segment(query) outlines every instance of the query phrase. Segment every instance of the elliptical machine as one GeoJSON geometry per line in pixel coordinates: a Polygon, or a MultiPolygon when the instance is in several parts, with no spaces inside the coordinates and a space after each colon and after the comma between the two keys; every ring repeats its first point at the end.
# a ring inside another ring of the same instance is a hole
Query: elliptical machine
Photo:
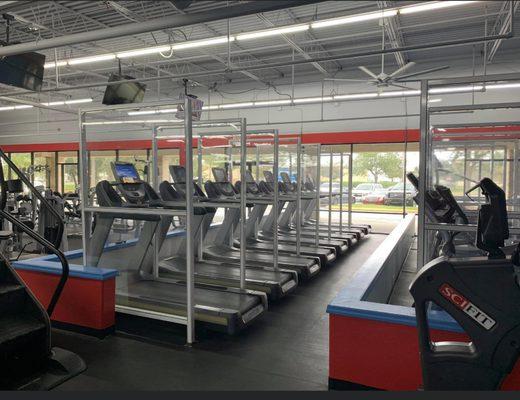
{"type": "Polygon", "coordinates": [[[415,301],[415,305],[424,390],[494,390],[499,388],[504,379],[512,370],[520,354],[520,289],[516,269],[520,259],[518,250],[508,259],[502,249],[509,235],[508,220],[504,191],[488,178],[484,178],[474,187],[481,189],[486,199],[486,204],[480,205],[475,246],[486,252],[487,257],[456,258],[440,257],[431,261],[420,270],[409,288],[415,301]],[[428,312],[432,302],[455,319],[469,337],[471,342],[433,342],[430,337],[428,322],[428,312]]]}

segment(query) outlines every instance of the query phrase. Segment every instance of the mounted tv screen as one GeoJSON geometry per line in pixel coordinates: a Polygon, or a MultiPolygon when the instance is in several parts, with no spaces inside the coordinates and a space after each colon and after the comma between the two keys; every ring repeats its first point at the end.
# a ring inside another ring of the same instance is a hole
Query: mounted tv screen
{"type": "MultiPolygon", "coordinates": [[[[146,88],[146,85],[136,82],[128,82],[119,84],[108,85],[105,91],[102,103],[106,105],[114,105],[123,104],[140,103],[143,101],[146,88]]],[[[130,80],[135,78],[127,75],[111,74],[109,78],[109,82],[124,80],[130,80]]]]}
{"type": "Polygon", "coordinates": [[[9,56],[7,56],[0,59],[0,82],[9,85],[33,91],[40,91],[42,86],[43,77],[44,73],[45,55],[33,52],[9,56]]]}

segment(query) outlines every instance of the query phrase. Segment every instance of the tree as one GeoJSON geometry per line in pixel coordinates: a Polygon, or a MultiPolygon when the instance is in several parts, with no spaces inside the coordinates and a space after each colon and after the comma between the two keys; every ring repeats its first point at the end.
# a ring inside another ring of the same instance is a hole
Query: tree
{"type": "Polygon", "coordinates": [[[378,183],[380,177],[385,176],[391,179],[394,178],[401,177],[403,172],[403,163],[402,159],[398,154],[392,153],[362,152],[364,153],[358,153],[356,158],[353,161],[353,172],[357,175],[365,175],[368,171],[373,177],[375,183],[378,183]]]}

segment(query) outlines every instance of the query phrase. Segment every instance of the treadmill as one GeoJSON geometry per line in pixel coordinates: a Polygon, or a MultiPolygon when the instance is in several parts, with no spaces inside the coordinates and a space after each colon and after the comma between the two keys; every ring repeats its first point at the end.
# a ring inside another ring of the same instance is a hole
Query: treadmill
{"type": "MultiPolygon", "coordinates": [[[[204,242],[202,253],[204,258],[210,260],[220,262],[238,264],[240,261],[240,251],[233,247],[232,243],[234,239],[234,227],[240,219],[240,214],[239,209],[231,208],[226,212],[224,220],[221,225],[215,228],[218,230],[210,241],[207,234],[217,210],[213,209],[209,212],[204,223],[204,242]]],[[[320,271],[321,267],[319,258],[315,257],[298,257],[278,255],[278,267],[297,272],[299,281],[304,281],[314,276],[320,271]]],[[[209,181],[204,185],[210,201],[215,203],[222,202],[226,203],[235,202],[238,204],[240,200],[236,198],[236,194],[232,186],[227,188],[230,192],[225,195],[220,191],[216,184],[209,181]]],[[[272,254],[268,254],[248,251],[246,254],[246,265],[251,266],[268,268],[273,270],[274,260],[272,254]]],[[[179,166],[170,166],[170,172],[175,183],[185,182],[185,174],[176,172],[177,170],[181,171],[185,167],[179,166]]],[[[197,193],[204,196],[202,190],[198,186],[197,193]]]]}
{"type": "MultiPolygon", "coordinates": [[[[295,271],[282,269],[278,271],[264,267],[252,267],[246,265],[246,288],[263,292],[267,294],[270,300],[277,300],[291,292],[297,287],[298,276],[295,271]]],[[[202,284],[240,288],[240,267],[231,263],[217,263],[197,260],[195,264],[195,281],[202,284]]],[[[185,243],[186,239],[185,235],[177,250],[175,255],[162,259],[159,264],[160,275],[166,278],[183,279],[186,275],[186,264],[185,243]]],[[[165,202],[185,202],[185,183],[174,184],[164,180],[160,185],[160,195],[165,202]]],[[[208,213],[214,214],[215,210],[210,207],[203,207],[204,214],[200,213],[194,215],[194,230],[195,234],[193,240],[196,255],[201,241],[201,233],[206,231],[203,227],[204,221],[207,220],[208,213]]],[[[166,238],[173,217],[162,216],[157,238],[160,247],[166,238]]],[[[200,195],[200,188],[194,184],[194,201],[200,202],[207,199],[204,194],[200,195]]],[[[185,182],[185,172],[184,167],[175,171],[178,176],[182,174],[185,182]]],[[[150,254],[149,262],[154,262],[150,254]]]]}
{"type": "MultiPolygon", "coordinates": [[[[289,227],[287,222],[292,217],[293,211],[296,211],[296,200],[293,193],[289,190],[283,182],[279,182],[279,187],[281,191],[287,195],[291,194],[290,201],[284,211],[280,206],[278,218],[280,229],[279,240],[284,242],[295,243],[297,232],[289,227]]],[[[319,247],[332,247],[336,250],[337,254],[344,254],[350,247],[354,239],[349,236],[341,238],[333,238],[329,239],[320,235],[319,242],[319,247]]],[[[276,217],[273,214],[273,209],[271,212],[264,220],[261,227],[261,237],[269,239],[272,235],[276,217]]],[[[301,235],[301,243],[305,245],[316,245],[315,233],[311,233],[302,229],[300,233],[301,235]]],[[[265,185],[262,185],[264,191],[271,192],[274,190],[274,178],[272,172],[268,171],[263,171],[267,181],[265,185]]]]}
{"type": "MultiPolygon", "coordinates": [[[[309,201],[304,212],[304,225],[309,226],[315,225],[316,220],[312,218],[312,214],[316,208],[316,188],[311,177],[307,175],[307,180],[303,186],[306,192],[314,194],[312,201],[309,201]]],[[[351,224],[349,227],[348,224],[344,224],[341,228],[339,224],[331,224],[331,228],[339,233],[347,232],[352,231],[359,231],[365,236],[371,232],[372,228],[370,224],[351,224]]],[[[323,227],[320,229],[328,229],[328,225],[327,227],[323,227]]],[[[327,195],[322,197],[329,197],[327,195]]]]}
{"type": "MultiPolygon", "coordinates": [[[[304,190],[302,193],[302,207],[304,216],[302,226],[303,235],[306,236],[310,234],[314,236],[315,234],[315,228],[305,218],[306,212],[312,215],[316,208],[316,198],[315,194],[304,190]]],[[[343,227],[342,232],[337,232],[331,223],[331,238],[349,238],[353,243],[357,243],[365,234],[365,230],[356,228],[343,227]]],[[[290,231],[297,223],[296,212],[296,207],[294,206],[291,208],[288,207],[287,214],[284,218],[281,225],[290,231]]],[[[297,194],[297,185],[292,181],[286,172],[281,173],[282,180],[289,193],[297,194]]],[[[320,237],[328,238],[328,224],[324,226],[320,224],[319,228],[320,237]]],[[[329,196],[320,194],[320,198],[330,197],[329,196]]]]}
{"type": "MultiPolygon", "coordinates": [[[[255,204],[246,225],[246,235],[248,242],[248,248],[266,252],[272,252],[274,248],[273,245],[273,239],[274,223],[271,225],[269,234],[262,234],[260,239],[254,236],[258,225],[262,220],[267,208],[267,204],[255,204]]],[[[336,259],[337,252],[336,247],[342,249],[341,245],[338,241],[337,246],[315,246],[313,242],[302,238],[300,249],[300,254],[306,256],[315,256],[319,257],[322,265],[328,264],[336,259]]],[[[252,196],[259,198],[263,197],[272,201],[272,194],[262,191],[254,179],[250,171],[246,171],[246,192],[249,194],[248,199],[252,196]]],[[[279,235],[278,251],[287,254],[296,254],[296,246],[293,240],[284,240],[284,235],[279,235]]],[[[279,210],[283,207],[284,202],[289,201],[294,201],[294,199],[285,199],[280,195],[279,200],[280,205],[279,210]]],[[[241,181],[236,182],[236,191],[240,192],[241,181]]]]}
{"type": "MultiPolygon", "coordinates": [[[[120,276],[116,281],[116,311],[123,313],[170,321],[186,317],[187,309],[187,291],[185,279],[177,281],[165,281],[154,273],[152,264],[146,262],[153,248],[152,240],[160,223],[161,216],[154,214],[147,215],[137,214],[130,218],[143,222],[141,233],[136,243],[125,252],[126,268],[119,268],[120,276]]],[[[126,163],[113,163],[112,167],[121,179],[116,185],[123,198],[114,188],[113,184],[105,180],[96,184],[96,193],[99,207],[114,207],[114,213],[95,213],[96,221],[90,244],[91,249],[87,262],[89,266],[98,267],[104,248],[115,218],[129,219],[129,214],[117,213],[117,208],[185,209],[184,204],[180,203],[163,202],[148,183],[142,181],[134,168],[129,168],[126,163]]],[[[267,298],[265,294],[238,291],[234,289],[209,287],[197,284],[194,289],[195,311],[195,320],[217,330],[224,330],[229,334],[235,334],[258,319],[267,309],[267,298]]],[[[196,208],[194,214],[205,213],[204,209],[196,208]]]]}

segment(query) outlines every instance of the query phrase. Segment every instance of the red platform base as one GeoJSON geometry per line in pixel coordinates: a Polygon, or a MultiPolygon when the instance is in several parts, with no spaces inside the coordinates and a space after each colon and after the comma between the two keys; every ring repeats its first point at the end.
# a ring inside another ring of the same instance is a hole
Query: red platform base
{"type": "MultiPolygon", "coordinates": [[[[418,347],[418,336],[416,327],[400,324],[395,324],[366,319],[330,314],[329,319],[330,330],[329,345],[329,379],[331,389],[352,388],[374,389],[400,391],[416,391],[422,386],[421,368],[418,347]]],[[[520,390],[520,362],[518,362],[512,372],[506,379],[502,385],[501,390],[520,390]]],[[[432,330],[431,334],[433,341],[446,340],[466,341],[467,337],[463,334],[438,330],[432,330]]]]}
{"type": "MultiPolygon", "coordinates": [[[[51,318],[53,322],[57,322],[57,326],[67,328],[101,336],[113,330],[115,323],[115,277],[102,280],[74,277],[69,277],[59,301],[51,318]]],[[[60,278],[58,275],[25,270],[17,270],[17,272],[40,302],[46,307],[48,304],[60,278]]]]}

